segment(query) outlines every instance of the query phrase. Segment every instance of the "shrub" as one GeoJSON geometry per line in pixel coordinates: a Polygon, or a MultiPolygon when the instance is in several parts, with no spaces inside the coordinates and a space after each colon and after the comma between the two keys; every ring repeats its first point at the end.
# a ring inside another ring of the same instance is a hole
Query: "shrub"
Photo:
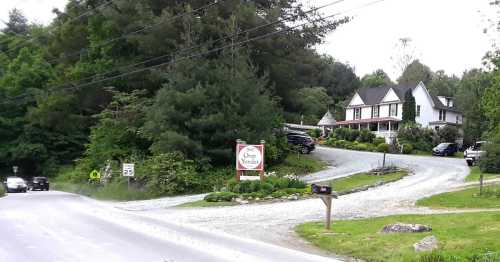
{"type": "Polygon", "coordinates": [[[491,143],[484,145],[485,154],[481,158],[480,163],[479,161],[479,166],[482,172],[489,173],[500,173],[500,128],[498,128],[491,137],[491,143]]]}
{"type": "Polygon", "coordinates": [[[145,184],[148,192],[153,196],[157,196],[172,195],[191,192],[199,192],[201,184],[200,182],[200,178],[197,174],[194,162],[186,159],[180,154],[174,153],[170,153],[166,154],[161,154],[153,157],[144,162],[137,173],[137,179],[140,183],[145,184]]]}
{"type": "Polygon", "coordinates": [[[241,195],[241,196],[243,199],[247,199],[252,198],[252,199],[259,198],[264,198],[267,194],[263,192],[253,192],[249,193],[246,193],[241,195]]]}
{"type": "Polygon", "coordinates": [[[374,134],[370,131],[366,129],[362,129],[359,134],[359,137],[356,139],[360,142],[367,143],[372,143],[375,138],[375,134],[374,134]]]}
{"type": "Polygon", "coordinates": [[[307,184],[304,182],[300,180],[296,179],[289,179],[288,189],[289,188],[301,189],[306,188],[307,184]]]}
{"type": "Polygon", "coordinates": [[[321,129],[311,129],[313,130],[309,130],[307,133],[312,137],[315,138],[319,138],[321,135],[321,131],[322,133],[321,129]]]}
{"type": "Polygon", "coordinates": [[[356,129],[350,129],[348,133],[348,137],[346,137],[347,140],[352,142],[357,140],[360,135],[360,131],[356,129]]]}
{"type": "Polygon", "coordinates": [[[433,130],[425,128],[421,128],[415,125],[404,125],[398,132],[397,140],[401,144],[411,144],[415,149],[423,151],[428,151],[432,150],[434,144],[439,143],[439,139],[433,130]]]}
{"type": "Polygon", "coordinates": [[[444,142],[446,142],[455,143],[455,142],[459,136],[459,132],[457,127],[447,125],[439,129],[437,133],[439,137],[439,143],[444,142]]]}
{"type": "Polygon", "coordinates": [[[232,192],[217,192],[215,193],[211,193],[205,196],[204,199],[205,201],[210,202],[218,202],[222,201],[229,202],[233,200],[233,198],[239,197],[238,196],[238,195],[232,192]]]}
{"type": "Polygon", "coordinates": [[[383,143],[384,144],[379,144],[377,147],[377,151],[379,152],[383,152],[388,153],[390,148],[391,147],[387,144],[383,143]]]}
{"type": "Polygon", "coordinates": [[[367,144],[354,144],[353,148],[356,150],[363,151],[368,151],[368,147],[367,144]]]}
{"type": "Polygon", "coordinates": [[[3,185],[0,185],[0,197],[4,196],[6,192],[5,193],[5,189],[3,185]]]}
{"type": "Polygon", "coordinates": [[[402,144],[403,148],[403,154],[411,154],[413,151],[413,146],[411,144],[405,143],[406,144],[402,144]]]}
{"type": "Polygon", "coordinates": [[[284,196],[287,196],[288,195],[285,191],[281,190],[279,190],[274,192],[270,195],[275,198],[280,198],[284,196]]]}
{"type": "Polygon", "coordinates": [[[274,190],[274,186],[270,183],[265,182],[261,184],[261,190],[266,193],[269,194],[273,192],[274,190]]]}
{"type": "Polygon", "coordinates": [[[381,137],[377,137],[375,138],[374,138],[372,143],[376,146],[378,146],[380,144],[385,143],[385,138],[381,137]]]}

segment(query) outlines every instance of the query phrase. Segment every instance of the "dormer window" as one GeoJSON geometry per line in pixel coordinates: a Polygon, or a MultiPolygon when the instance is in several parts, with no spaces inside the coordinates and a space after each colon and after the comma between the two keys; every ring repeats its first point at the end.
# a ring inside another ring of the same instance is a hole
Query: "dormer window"
{"type": "Polygon", "coordinates": [[[446,106],[449,107],[453,107],[453,100],[450,98],[446,98],[446,106]]]}

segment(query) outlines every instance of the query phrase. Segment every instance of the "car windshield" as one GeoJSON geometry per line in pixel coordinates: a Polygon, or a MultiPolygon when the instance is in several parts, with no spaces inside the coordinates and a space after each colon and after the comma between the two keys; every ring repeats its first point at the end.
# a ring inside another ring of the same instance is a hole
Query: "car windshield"
{"type": "Polygon", "coordinates": [[[7,181],[9,183],[19,183],[24,182],[24,180],[20,178],[8,178],[7,181]]]}
{"type": "Polygon", "coordinates": [[[33,180],[33,181],[38,182],[43,182],[47,181],[47,178],[43,177],[35,177],[33,180]]]}
{"type": "Polygon", "coordinates": [[[479,150],[481,147],[482,143],[477,143],[473,146],[473,150],[479,150]]]}
{"type": "Polygon", "coordinates": [[[451,144],[447,143],[442,143],[437,146],[438,149],[442,149],[446,148],[451,144]]]}

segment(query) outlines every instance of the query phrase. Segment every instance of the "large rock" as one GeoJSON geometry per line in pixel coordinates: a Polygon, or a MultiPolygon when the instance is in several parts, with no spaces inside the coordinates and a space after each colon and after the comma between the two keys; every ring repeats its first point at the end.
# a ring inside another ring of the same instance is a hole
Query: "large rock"
{"type": "Polygon", "coordinates": [[[432,251],[439,248],[438,247],[439,243],[436,237],[434,236],[427,236],[418,242],[413,245],[416,252],[425,252],[432,251]]]}
{"type": "Polygon", "coordinates": [[[385,225],[381,231],[381,233],[412,233],[427,232],[432,231],[432,228],[429,226],[418,224],[413,224],[395,223],[397,224],[393,224],[385,225]]]}

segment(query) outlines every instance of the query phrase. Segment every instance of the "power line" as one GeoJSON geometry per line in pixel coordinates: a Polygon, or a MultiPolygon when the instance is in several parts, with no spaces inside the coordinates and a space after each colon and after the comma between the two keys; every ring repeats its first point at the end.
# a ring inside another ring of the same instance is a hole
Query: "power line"
{"type": "MultiPolygon", "coordinates": [[[[148,71],[154,69],[181,61],[203,56],[224,50],[225,49],[246,44],[255,41],[263,39],[274,35],[279,34],[290,31],[297,28],[318,22],[324,21],[327,19],[355,10],[367,7],[384,1],[386,0],[377,0],[343,11],[339,12],[294,26],[290,27],[277,31],[272,32],[235,43],[233,43],[217,48],[212,49],[207,51],[192,55],[181,57],[177,59],[173,59],[170,61],[147,67],[127,72],[114,76],[112,76],[97,80],[87,83],[77,85],[73,85],[65,90],[72,90],[77,89],[95,84],[120,78],[130,75],[148,71]]],[[[28,96],[28,94],[24,94],[19,96],[7,99],[10,100],[20,99],[28,96]]],[[[5,101],[0,104],[4,104],[8,101],[5,101]]]]}
{"type": "MultiPolygon", "coordinates": [[[[206,46],[208,43],[203,43],[198,45],[186,48],[172,52],[168,54],[163,55],[147,59],[143,61],[126,65],[121,66],[117,69],[119,70],[134,67],[152,62],[172,56],[184,52],[189,51],[206,46]]],[[[207,45],[212,45],[216,43],[236,37],[239,35],[250,33],[258,30],[272,25],[281,23],[300,16],[299,14],[294,15],[261,25],[239,32],[235,35],[225,36],[212,41],[207,45]]],[[[71,84],[77,81],[84,81],[92,79],[100,76],[104,76],[115,71],[113,70],[102,73],[96,74],[80,79],[54,87],[55,88],[62,87],[66,85],[71,84]]],[[[319,10],[342,2],[346,0],[338,0],[331,3],[305,11],[302,15],[318,11],[319,10]]]]}
{"type": "MultiPolygon", "coordinates": [[[[89,15],[94,12],[111,4],[114,0],[110,0],[94,8],[90,9],[79,15],[66,21],[60,25],[59,26],[59,27],[73,22],[78,20],[89,15]]],[[[33,37],[30,39],[25,41],[25,42],[6,50],[6,53],[10,54],[10,53],[23,47],[27,46],[27,44],[39,39],[43,36],[40,35],[39,36],[33,37]]],[[[58,27],[54,27],[48,31],[50,32],[51,31],[58,27]]]]}
{"type": "MultiPolygon", "coordinates": [[[[93,47],[95,48],[102,47],[119,40],[127,38],[128,36],[137,34],[141,32],[149,30],[155,27],[164,23],[172,21],[176,19],[181,18],[189,14],[190,15],[194,13],[208,9],[223,2],[227,0],[220,0],[193,10],[186,12],[181,13],[176,15],[165,21],[161,21],[152,25],[146,26],[140,29],[127,33],[125,33],[117,37],[109,39],[93,47]]],[[[47,62],[52,63],[67,58],[73,57],[82,54],[88,50],[84,48],[78,51],[68,54],[63,54],[63,57],[50,60],[47,62]]]]}

